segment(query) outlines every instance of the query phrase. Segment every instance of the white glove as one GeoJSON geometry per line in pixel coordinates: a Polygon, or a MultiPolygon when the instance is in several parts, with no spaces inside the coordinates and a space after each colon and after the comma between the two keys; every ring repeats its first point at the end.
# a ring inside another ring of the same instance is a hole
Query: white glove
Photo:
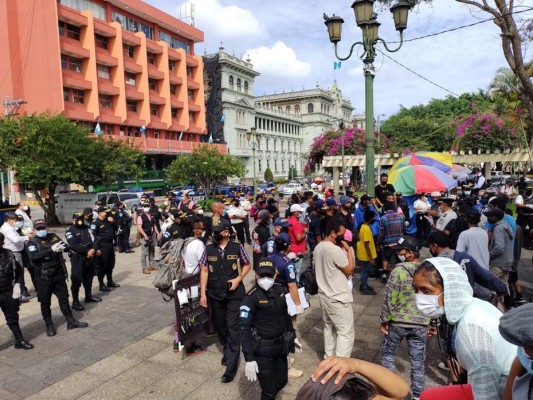
{"type": "Polygon", "coordinates": [[[13,289],[13,293],[12,298],[16,300],[20,299],[21,297],[21,290],[20,283],[15,283],[13,289]]]}
{"type": "Polygon", "coordinates": [[[303,305],[299,304],[301,305],[296,305],[296,314],[298,315],[303,313],[304,311],[303,305]]]}
{"type": "Polygon", "coordinates": [[[62,242],[58,242],[51,246],[52,251],[57,253],[62,252],[65,248],[65,244],[62,242]]]}
{"type": "Polygon", "coordinates": [[[297,338],[296,338],[294,342],[295,346],[295,353],[302,353],[303,351],[303,347],[302,345],[297,338]]]}
{"type": "Polygon", "coordinates": [[[257,374],[259,371],[258,366],[256,361],[251,361],[253,362],[246,362],[245,369],[245,375],[249,381],[254,382],[257,380],[257,374]]]}

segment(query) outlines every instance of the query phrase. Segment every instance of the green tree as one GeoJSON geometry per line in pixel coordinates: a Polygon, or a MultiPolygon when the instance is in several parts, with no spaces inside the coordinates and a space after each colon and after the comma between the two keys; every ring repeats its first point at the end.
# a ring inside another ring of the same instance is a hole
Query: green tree
{"type": "Polygon", "coordinates": [[[264,180],[267,182],[272,182],[274,179],[272,171],[269,167],[267,167],[264,173],[264,180]]]}
{"type": "Polygon", "coordinates": [[[297,174],[297,169],[291,166],[289,168],[288,179],[291,180],[295,178],[296,178],[297,174]]]}
{"type": "Polygon", "coordinates": [[[82,162],[84,150],[91,147],[91,140],[88,136],[89,132],[86,128],[76,125],[62,115],[45,114],[25,115],[15,119],[4,119],[0,121],[1,131],[0,143],[1,159],[5,167],[6,165],[16,171],[16,177],[19,182],[28,184],[39,204],[44,209],[48,224],[59,224],[55,212],[54,194],[57,185],[75,182],[79,179],[83,166],[82,162]],[[50,194],[48,205],[44,204],[39,192],[42,188],[50,194]]]}
{"type": "Polygon", "coordinates": [[[215,147],[207,145],[203,145],[194,150],[192,154],[182,155],[172,162],[165,170],[170,181],[181,181],[197,185],[204,187],[207,193],[211,193],[214,186],[220,182],[225,181],[232,176],[243,177],[246,171],[245,167],[241,159],[230,155],[223,154],[215,147]]]}

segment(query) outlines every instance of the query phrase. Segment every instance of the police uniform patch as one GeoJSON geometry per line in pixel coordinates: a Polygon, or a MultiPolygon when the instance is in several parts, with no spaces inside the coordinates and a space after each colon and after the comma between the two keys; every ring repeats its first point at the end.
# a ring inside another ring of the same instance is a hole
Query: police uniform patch
{"type": "Polygon", "coordinates": [[[208,261],[212,261],[216,262],[217,261],[217,257],[215,256],[209,256],[208,259],[208,261]]]}
{"type": "Polygon", "coordinates": [[[238,256],[236,255],[228,255],[227,259],[230,260],[237,260],[238,258],[238,256]]]}
{"type": "Polygon", "coordinates": [[[67,239],[71,239],[72,237],[72,233],[68,232],[67,231],[66,237],[67,239]]]}
{"type": "Polygon", "coordinates": [[[243,306],[240,307],[240,317],[246,319],[248,318],[250,309],[248,306],[243,305],[243,306]]]}
{"type": "Polygon", "coordinates": [[[273,247],[272,246],[268,246],[267,248],[267,252],[270,253],[274,252],[273,251],[273,247]]]}
{"type": "Polygon", "coordinates": [[[235,262],[232,266],[233,271],[234,270],[237,270],[237,265],[235,262]]]}
{"type": "Polygon", "coordinates": [[[209,271],[212,272],[213,272],[213,266],[211,265],[209,265],[209,271]]]}
{"type": "Polygon", "coordinates": [[[296,276],[294,272],[290,272],[289,275],[290,279],[295,279],[295,275],[296,276]]]}
{"type": "Polygon", "coordinates": [[[32,246],[34,245],[28,247],[29,252],[30,251],[35,251],[37,250],[36,246],[32,246]]]}
{"type": "Polygon", "coordinates": [[[95,224],[91,224],[90,228],[92,229],[90,230],[95,230],[96,229],[96,225],[95,224]]]}

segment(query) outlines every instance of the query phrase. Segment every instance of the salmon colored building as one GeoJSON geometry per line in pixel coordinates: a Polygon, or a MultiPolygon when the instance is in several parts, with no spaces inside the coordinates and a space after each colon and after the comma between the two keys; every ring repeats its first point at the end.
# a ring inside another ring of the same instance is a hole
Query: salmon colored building
{"type": "MultiPolygon", "coordinates": [[[[206,130],[202,56],[195,56],[194,44],[203,41],[203,32],[194,27],[139,0],[0,0],[0,101],[22,99],[27,102],[20,107],[19,113],[39,113],[47,110],[63,113],[72,120],[86,123],[93,131],[98,121],[102,134],[125,139],[132,138],[147,155],[149,169],[159,170],[166,166],[177,154],[191,151],[207,139],[206,130]]],[[[225,145],[217,145],[225,152],[225,145]]]]}

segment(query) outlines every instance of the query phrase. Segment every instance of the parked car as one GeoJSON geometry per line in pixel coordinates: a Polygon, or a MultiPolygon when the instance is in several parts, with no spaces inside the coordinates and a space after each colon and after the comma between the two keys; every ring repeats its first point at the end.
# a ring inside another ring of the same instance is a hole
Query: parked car
{"type": "Polygon", "coordinates": [[[299,192],[302,191],[302,185],[298,183],[289,183],[284,187],[283,192],[284,195],[291,195],[299,192]]]}
{"type": "Polygon", "coordinates": [[[511,178],[511,175],[510,175],[503,171],[491,171],[490,183],[495,184],[503,184],[506,180],[511,178]]]}
{"type": "Polygon", "coordinates": [[[197,202],[202,201],[206,199],[206,193],[204,189],[192,189],[187,192],[187,196],[191,199],[196,203],[197,202]]]}
{"type": "Polygon", "coordinates": [[[265,183],[258,185],[257,193],[260,194],[268,195],[273,192],[275,188],[273,186],[269,186],[269,184],[265,183]]]}

